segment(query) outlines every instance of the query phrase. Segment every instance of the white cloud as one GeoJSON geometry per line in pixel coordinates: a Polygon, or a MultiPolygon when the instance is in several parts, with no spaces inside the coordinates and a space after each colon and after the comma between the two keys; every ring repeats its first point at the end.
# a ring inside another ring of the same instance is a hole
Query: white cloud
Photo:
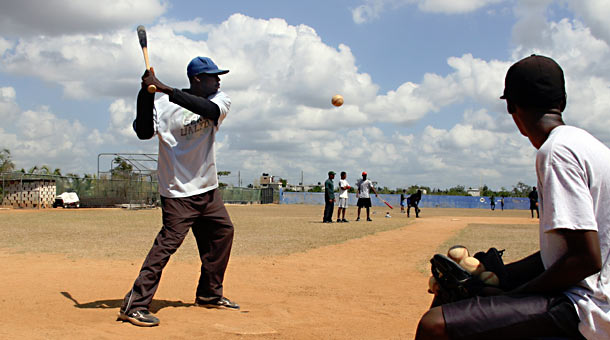
{"type": "Polygon", "coordinates": [[[418,0],[420,10],[427,12],[450,14],[466,13],[475,11],[481,8],[504,1],[505,0],[462,0],[458,1],[452,0],[418,0]]]}
{"type": "Polygon", "coordinates": [[[514,50],[513,55],[515,61],[532,53],[536,53],[549,56],[556,60],[564,70],[566,81],[566,91],[568,95],[568,103],[564,117],[568,123],[582,127],[588,130],[598,137],[609,141],[610,135],[605,127],[599,122],[610,120],[610,103],[607,99],[610,89],[610,46],[607,42],[593,35],[589,27],[585,26],[581,21],[564,19],[557,22],[550,22],[544,29],[544,34],[540,41],[518,41],[522,43],[514,50]],[[542,46],[537,49],[532,46],[542,46]]]}
{"type": "Polygon", "coordinates": [[[132,123],[135,118],[134,111],[135,113],[135,108],[134,104],[128,104],[124,99],[118,99],[113,102],[109,107],[110,117],[110,122],[109,131],[112,131],[117,134],[126,137],[134,138],[134,132],[132,128],[132,123]]]}
{"type": "Polygon", "coordinates": [[[96,33],[132,25],[140,22],[147,23],[164,13],[168,6],[166,1],[160,0],[138,0],[134,1],[126,0],[88,1],[58,0],[47,0],[43,1],[31,0],[20,0],[18,1],[3,1],[0,13],[0,31],[7,35],[25,36],[30,35],[40,35],[51,36],[65,34],[81,34],[96,33]]]}
{"type": "Polygon", "coordinates": [[[610,3],[606,0],[568,0],[569,5],[582,19],[591,29],[592,33],[598,38],[603,40],[608,44],[610,44],[610,23],[607,18],[608,14],[610,11],[610,3]]]}
{"type": "Polygon", "coordinates": [[[19,110],[18,106],[16,103],[16,90],[12,87],[0,87],[0,121],[5,122],[9,122],[13,120],[16,116],[19,110]]]}
{"type": "Polygon", "coordinates": [[[1,37],[0,38],[0,57],[8,50],[13,47],[13,43],[10,41],[1,37]]]}
{"type": "Polygon", "coordinates": [[[415,4],[417,5],[419,10],[425,12],[447,14],[460,14],[472,12],[488,6],[507,1],[505,0],[365,0],[363,4],[358,6],[352,10],[352,19],[357,24],[361,24],[379,19],[384,12],[415,4]]]}

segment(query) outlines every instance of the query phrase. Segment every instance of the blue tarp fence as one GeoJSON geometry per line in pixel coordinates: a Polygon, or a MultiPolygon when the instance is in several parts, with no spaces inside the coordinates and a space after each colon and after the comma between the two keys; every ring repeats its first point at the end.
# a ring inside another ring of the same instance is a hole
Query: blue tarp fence
{"type": "MultiPolygon", "coordinates": [[[[490,209],[490,197],[457,196],[441,195],[423,195],[419,205],[422,208],[473,208],[490,209]]],[[[324,205],[324,193],[302,192],[290,192],[280,191],[280,204],[299,204],[324,205]]],[[[504,209],[529,210],[529,199],[521,197],[504,197],[504,209]]],[[[400,194],[380,194],[379,196],[385,200],[395,208],[400,208],[400,194]]],[[[349,206],[355,206],[357,202],[356,194],[349,194],[348,203],[349,206]]],[[[371,200],[373,206],[386,206],[381,200],[372,195],[371,200]]],[[[500,198],[496,196],[496,209],[500,209],[500,198]]],[[[336,192],[334,197],[339,198],[336,192]]]]}

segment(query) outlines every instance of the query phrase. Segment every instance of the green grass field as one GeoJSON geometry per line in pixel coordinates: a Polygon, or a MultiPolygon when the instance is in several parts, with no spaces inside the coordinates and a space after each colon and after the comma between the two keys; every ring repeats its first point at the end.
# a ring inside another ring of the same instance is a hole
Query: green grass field
{"type": "MultiPolygon", "coordinates": [[[[39,210],[2,212],[0,216],[0,248],[19,253],[50,253],[65,254],[70,257],[97,258],[142,258],[150,248],[154,238],[161,227],[161,210],[89,209],[43,209],[39,210]]],[[[383,218],[387,209],[373,208],[373,222],[361,222],[321,224],[322,206],[291,205],[237,205],[227,206],[236,230],[233,252],[233,256],[266,256],[281,255],[304,251],[326,245],[334,244],[376,233],[404,227],[416,220],[392,211],[393,218],[383,218]]],[[[438,252],[444,253],[451,245],[462,244],[473,250],[485,250],[491,246],[507,250],[505,257],[508,261],[517,259],[534,251],[538,245],[537,229],[531,225],[496,225],[472,224],[439,247],[438,252]]],[[[470,217],[490,216],[490,211],[475,209],[430,209],[422,210],[422,218],[434,216],[456,217],[465,220],[470,217]]],[[[197,259],[196,243],[190,233],[174,258],[178,260],[197,259]]],[[[528,211],[505,211],[491,216],[527,216],[528,211]]],[[[350,221],[355,219],[356,208],[349,208],[347,217],[350,221]]]]}

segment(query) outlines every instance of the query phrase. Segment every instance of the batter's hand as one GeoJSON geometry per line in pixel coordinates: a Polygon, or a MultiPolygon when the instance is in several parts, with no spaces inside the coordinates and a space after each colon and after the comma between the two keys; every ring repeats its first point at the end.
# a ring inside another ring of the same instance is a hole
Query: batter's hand
{"type": "Polygon", "coordinates": [[[157,89],[157,92],[170,93],[171,89],[160,81],[155,75],[154,69],[151,66],[151,69],[145,71],[141,79],[142,79],[142,84],[141,82],[142,89],[146,89],[151,85],[155,85],[157,89]]]}

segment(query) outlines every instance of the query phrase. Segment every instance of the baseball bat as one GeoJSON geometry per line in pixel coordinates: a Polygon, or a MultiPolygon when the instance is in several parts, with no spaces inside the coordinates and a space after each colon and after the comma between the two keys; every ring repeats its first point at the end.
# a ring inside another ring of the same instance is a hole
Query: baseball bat
{"type": "Polygon", "coordinates": [[[387,205],[390,209],[393,209],[393,207],[386,201],[380,197],[378,197],[381,201],[387,205]]]}
{"type": "MultiPolygon", "coordinates": [[[[137,32],[139,40],[140,46],[141,46],[144,57],[146,68],[148,70],[150,70],[150,67],[147,46],[147,39],[145,27],[141,25],[137,27],[137,32]]],[[[148,92],[152,94],[156,92],[156,86],[154,85],[149,85],[147,89],[148,92]]]]}

